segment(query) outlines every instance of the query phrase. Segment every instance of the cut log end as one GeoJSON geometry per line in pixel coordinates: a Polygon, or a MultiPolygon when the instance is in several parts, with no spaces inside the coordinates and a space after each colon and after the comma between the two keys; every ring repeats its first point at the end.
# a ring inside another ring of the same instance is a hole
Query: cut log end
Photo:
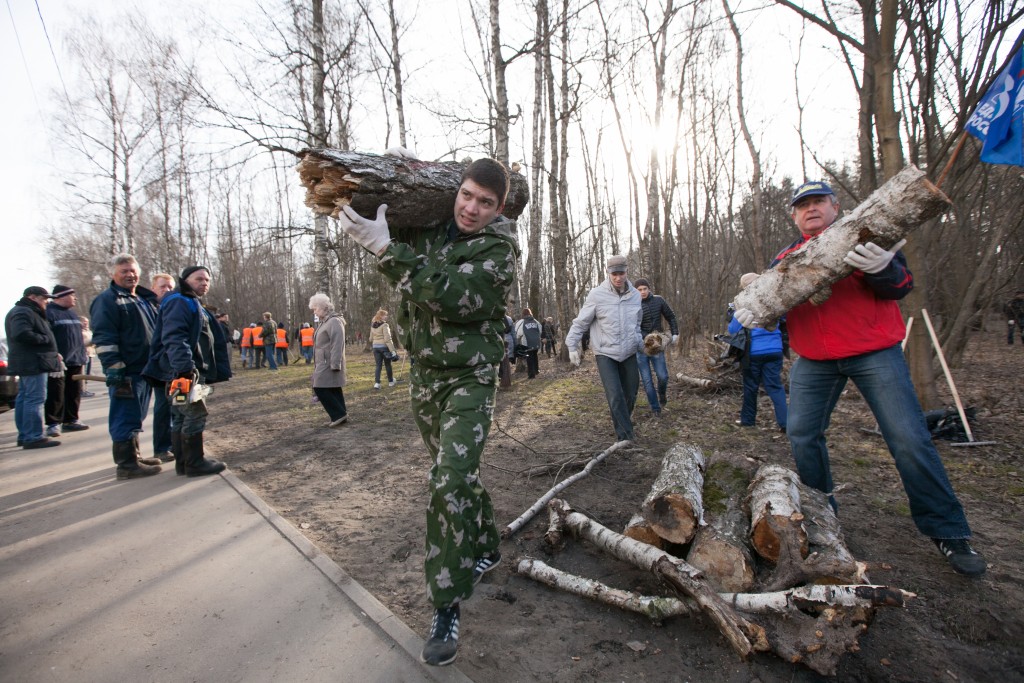
{"type": "Polygon", "coordinates": [[[697,517],[700,511],[696,510],[691,502],[682,495],[671,493],[654,498],[644,504],[643,514],[649,525],[660,537],[671,543],[685,544],[691,541],[697,529],[697,517]]]}

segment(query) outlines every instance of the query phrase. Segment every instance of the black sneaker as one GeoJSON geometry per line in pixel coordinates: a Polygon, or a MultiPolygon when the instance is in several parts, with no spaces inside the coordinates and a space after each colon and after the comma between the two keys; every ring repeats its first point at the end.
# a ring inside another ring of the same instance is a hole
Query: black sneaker
{"type": "Polygon", "coordinates": [[[499,551],[495,550],[490,555],[483,557],[477,559],[473,567],[472,575],[474,586],[479,583],[483,576],[501,563],[501,555],[499,551]]]}
{"type": "Polygon", "coordinates": [[[986,570],[986,562],[983,556],[974,550],[967,539],[946,539],[932,538],[934,543],[945,556],[952,567],[956,572],[967,576],[975,577],[983,575],[986,570]]]}
{"type": "Polygon", "coordinates": [[[38,440],[23,442],[22,445],[22,449],[38,449],[58,446],[60,445],[60,441],[44,437],[38,440]]]}
{"type": "Polygon", "coordinates": [[[67,423],[62,424],[62,432],[71,432],[88,430],[89,426],[77,421],[73,422],[67,423]]]}
{"type": "Polygon", "coordinates": [[[459,625],[460,619],[460,608],[458,604],[445,608],[435,609],[429,637],[424,646],[420,656],[421,662],[434,666],[443,666],[449,664],[455,660],[457,655],[459,625]]]}

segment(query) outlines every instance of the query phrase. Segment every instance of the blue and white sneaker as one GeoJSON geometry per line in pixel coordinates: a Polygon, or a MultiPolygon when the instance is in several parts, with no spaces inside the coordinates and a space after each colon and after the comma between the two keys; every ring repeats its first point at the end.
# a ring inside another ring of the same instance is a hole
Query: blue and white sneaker
{"type": "Polygon", "coordinates": [[[474,586],[479,583],[483,576],[501,563],[501,553],[496,550],[489,555],[477,559],[474,565],[472,574],[474,586]]]}
{"type": "Polygon", "coordinates": [[[456,604],[450,607],[435,609],[430,631],[430,635],[424,646],[419,659],[425,664],[435,666],[443,666],[449,664],[455,660],[457,655],[460,614],[460,606],[456,604]]]}

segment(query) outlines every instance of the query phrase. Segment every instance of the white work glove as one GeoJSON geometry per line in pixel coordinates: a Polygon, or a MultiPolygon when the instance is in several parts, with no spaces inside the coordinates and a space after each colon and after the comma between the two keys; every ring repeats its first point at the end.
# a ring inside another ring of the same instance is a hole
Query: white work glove
{"type": "Polygon", "coordinates": [[[385,214],[388,207],[385,203],[378,207],[375,221],[359,216],[349,205],[342,206],[342,212],[338,217],[343,231],[358,243],[376,256],[385,249],[391,240],[385,214]]]}
{"type": "Polygon", "coordinates": [[[569,350],[569,359],[571,364],[577,367],[579,367],[581,363],[581,356],[579,350],[569,350]]]}
{"type": "Polygon", "coordinates": [[[669,344],[674,345],[678,342],[679,336],[678,334],[674,334],[672,335],[671,336],[671,340],[669,344]]]}
{"type": "Polygon", "coordinates": [[[868,274],[875,274],[885,269],[891,261],[897,251],[907,243],[904,238],[887,251],[872,242],[857,245],[854,249],[848,252],[844,259],[845,263],[868,274]]]}
{"type": "Polygon", "coordinates": [[[413,160],[419,160],[419,158],[415,152],[400,146],[395,146],[385,150],[384,154],[390,156],[413,160]]]}
{"type": "Polygon", "coordinates": [[[753,329],[755,316],[753,312],[746,308],[739,308],[734,312],[733,317],[743,328],[753,329]]]}

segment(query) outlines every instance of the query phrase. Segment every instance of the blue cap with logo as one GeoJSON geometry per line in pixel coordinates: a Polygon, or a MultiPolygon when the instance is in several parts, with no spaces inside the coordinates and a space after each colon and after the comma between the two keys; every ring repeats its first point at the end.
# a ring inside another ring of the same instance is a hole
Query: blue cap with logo
{"type": "Polygon", "coordinates": [[[795,189],[790,205],[792,207],[801,200],[806,197],[813,196],[834,195],[832,188],[826,183],[819,181],[811,181],[804,183],[795,189]]]}

